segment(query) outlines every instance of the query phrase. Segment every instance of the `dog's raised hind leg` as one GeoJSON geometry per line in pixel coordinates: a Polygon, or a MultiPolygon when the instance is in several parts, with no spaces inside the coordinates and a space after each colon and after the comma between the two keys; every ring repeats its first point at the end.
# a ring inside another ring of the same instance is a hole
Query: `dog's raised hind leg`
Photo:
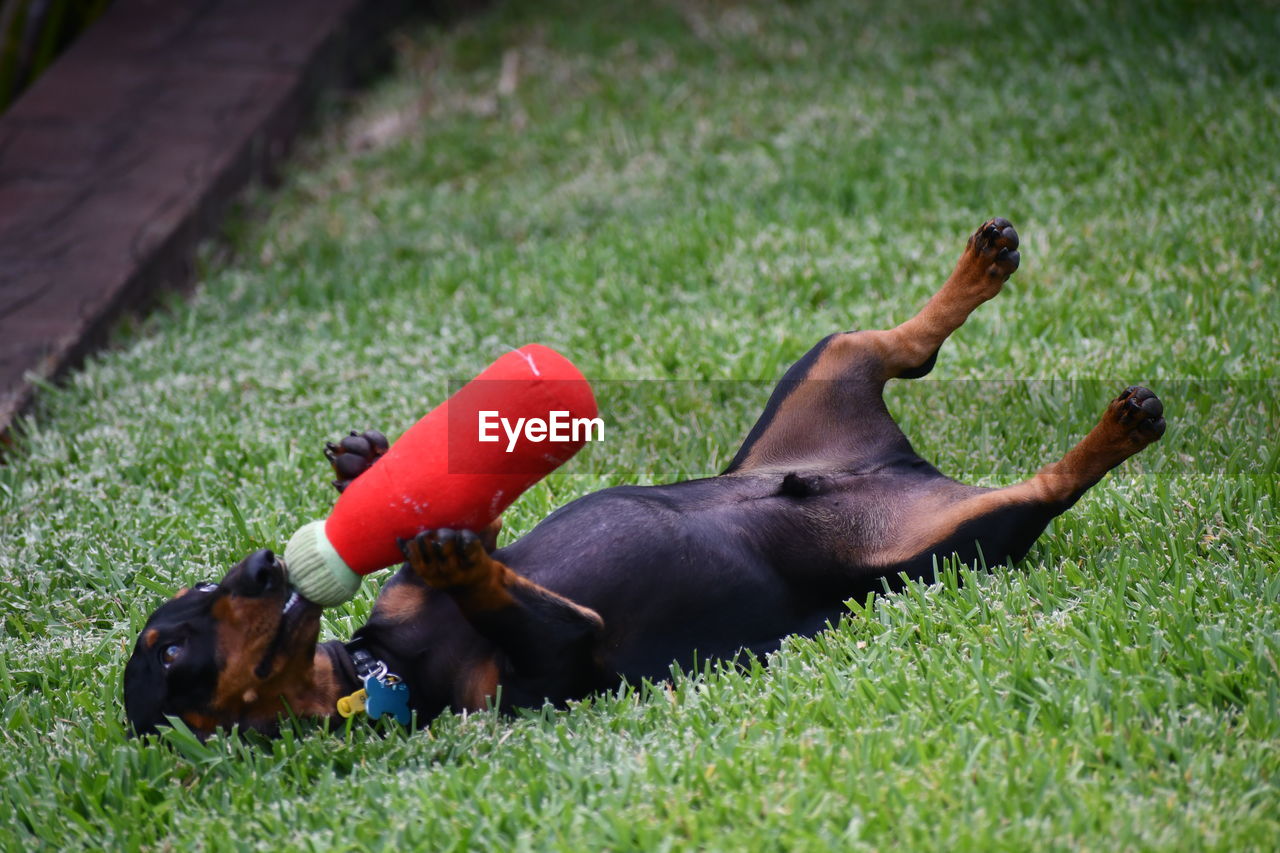
{"type": "Polygon", "coordinates": [[[884,378],[914,378],[928,373],[943,342],[960,327],[977,307],[995,297],[1020,263],[1018,234],[1007,219],[998,217],[985,222],[969,239],[965,249],[948,279],[915,316],[890,330],[869,333],[867,342],[879,351],[884,378]]]}
{"type": "Polygon", "coordinates": [[[879,563],[916,566],[908,574],[926,575],[931,558],[959,554],[967,560],[977,555],[976,547],[989,565],[1022,558],[1050,521],[1074,505],[1083,494],[1115,467],[1161,438],[1165,431],[1164,406],[1156,395],[1142,386],[1130,386],[1113,399],[1094,428],[1060,459],[1043,467],[1032,478],[1005,488],[977,491],[962,487],[943,489],[904,506],[896,542],[879,556],[879,563]]]}
{"type": "Polygon", "coordinates": [[[1006,218],[989,219],[971,236],[950,277],[914,317],[891,329],[855,331],[830,335],[818,343],[786,372],[771,396],[764,411],[724,474],[790,466],[867,467],[889,459],[912,455],[911,447],[891,417],[882,398],[885,383],[892,378],[917,378],[930,372],[944,340],[963,324],[973,310],[999,293],[1004,283],[1019,266],[1018,234],[1006,218]]]}

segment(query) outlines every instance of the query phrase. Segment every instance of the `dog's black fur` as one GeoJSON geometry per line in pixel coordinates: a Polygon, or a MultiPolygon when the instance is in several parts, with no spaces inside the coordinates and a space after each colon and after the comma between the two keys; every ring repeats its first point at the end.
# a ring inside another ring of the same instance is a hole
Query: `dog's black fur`
{"type": "MultiPolygon", "coordinates": [[[[125,672],[126,713],[135,731],[148,733],[174,715],[201,734],[232,725],[273,732],[282,712],[331,718],[337,699],[359,688],[351,650],[362,648],[407,682],[420,724],[447,709],[477,709],[497,700],[506,707],[562,702],[628,680],[666,676],[671,664],[771,651],[789,634],[812,634],[842,615],[845,601],[907,578],[930,577],[937,559],[954,554],[993,565],[1020,559],[1047,525],[1110,469],[1164,434],[1161,402],[1147,389],[1130,387],[1112,402],[1095,428],[1063,458],[1022,483],[1000,490],[957,484],[918,456],[890,416],[880,395],[888,378],[917,378],[931,370],[942,342],[979,304],[995,296],[1019,262],[1017,234],[1007,220],[993,219],[977,229],[947,283],[914,318],[890,330],[836,334],[824,339],[786,373],[729,468],[717,477],[652,487],[624,486],[588,495],[556,511],[520,540],[495,551],[496,531],[428,531],[402,544],[407,562],[384,587],[369,620],[349,642],[318,643],[319,607],[291,596],[286,569],[269,550],[251,554],[218,583],[183,591],[155,612],[142,632],[125,672]]],[[[376,461],[387,443],[372,432],[329,447],[340,487],[376,461]]]]}

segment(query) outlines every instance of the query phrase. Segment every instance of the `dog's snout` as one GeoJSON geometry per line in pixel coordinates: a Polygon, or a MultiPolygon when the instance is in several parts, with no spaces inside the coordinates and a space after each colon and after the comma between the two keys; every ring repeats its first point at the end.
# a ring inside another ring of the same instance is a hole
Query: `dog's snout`
{"type": "Polygon", "coordinates": [[[245,593],[252,595],[259,595],[276,590],[283,581],[282,572],[274,554],[270,549],[262,549],[246,557],[243,576],[245,584],[245,593]]]}

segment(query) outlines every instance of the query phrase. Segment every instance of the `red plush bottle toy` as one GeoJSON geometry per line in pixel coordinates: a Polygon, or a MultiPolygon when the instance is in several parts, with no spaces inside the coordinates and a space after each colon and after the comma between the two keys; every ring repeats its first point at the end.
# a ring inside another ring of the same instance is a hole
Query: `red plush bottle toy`
{"type": "Polygon", "coordinates": [[[307,599],[327,607],[353,598],[362,576],[402,561],[396,538],[409,538],[424,530],[446,527],[479,531],[499,516],[523,491],[571,457],[586,441],[603,435],[591,386],[569,360],[545,346],[531,344],[501,357],[402,435],[376,464],[359,476],[341,495],[327,520],[310,522],[294,533],[283,554],[291,583],[307,599]]]}

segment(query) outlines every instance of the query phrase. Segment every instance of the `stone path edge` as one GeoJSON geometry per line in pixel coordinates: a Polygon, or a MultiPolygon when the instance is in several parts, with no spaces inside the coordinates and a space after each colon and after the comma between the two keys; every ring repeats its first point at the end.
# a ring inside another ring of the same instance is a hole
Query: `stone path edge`
{"type": "Polygon", "coordinates": [[[14,425],[33,406],[40,386],[58,380],[106,342],[121,317],[154,304],[159,293],[191,282],[197,245],[216,233],[231,202],[250,182],[269,177],[284,159],[322,92],[366,77],[386,58],[386,37],[415,4],[403,0],[118,0],[0,119],[0,453],[12,442],[14,425]]]}

